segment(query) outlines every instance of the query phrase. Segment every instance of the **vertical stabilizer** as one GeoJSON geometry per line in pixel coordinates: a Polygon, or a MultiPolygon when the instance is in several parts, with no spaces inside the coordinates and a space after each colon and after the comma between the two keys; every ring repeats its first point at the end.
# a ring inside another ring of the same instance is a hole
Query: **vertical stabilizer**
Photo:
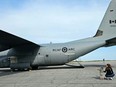
{"type": "Polygon", "coordinates": [[[116,37],[116,0],[112,0],[110,3],[110,4],[106,12],[102,21],[96,34],[95,37],[99,36],[103,36],[101,37],[104,38],[106,40],[111,39],[116,37]]]}

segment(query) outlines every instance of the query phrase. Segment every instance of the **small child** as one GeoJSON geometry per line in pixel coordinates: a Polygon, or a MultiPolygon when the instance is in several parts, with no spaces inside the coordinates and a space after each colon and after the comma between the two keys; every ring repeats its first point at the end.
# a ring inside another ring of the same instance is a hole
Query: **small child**
{"type": "Polygon", "coordinates": [[[104,67],[99,67],[101,68],[97,70],[99,70],[100,80],[104,80],[104,67]]]}

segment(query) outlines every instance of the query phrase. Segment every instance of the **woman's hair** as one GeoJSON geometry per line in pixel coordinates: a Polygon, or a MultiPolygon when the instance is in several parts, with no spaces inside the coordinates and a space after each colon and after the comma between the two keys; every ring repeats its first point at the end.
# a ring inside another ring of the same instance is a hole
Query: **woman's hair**
{"type": "Polygon", "coordinates": [[[109,64],[106,65],[108,66],[106,67],[111,68],[111,65],[109,64]]]}

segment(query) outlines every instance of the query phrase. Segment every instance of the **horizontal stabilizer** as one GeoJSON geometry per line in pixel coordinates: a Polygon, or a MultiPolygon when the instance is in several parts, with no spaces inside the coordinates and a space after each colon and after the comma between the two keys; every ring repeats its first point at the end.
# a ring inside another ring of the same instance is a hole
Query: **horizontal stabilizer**
{"type": "Polygon", "coordinates": [[[6,32],[2,30],[0,30],[0,51],[2,51],[15,47],[25,45],[31,45],[35,46],[40,47],[40,45],[38,45],[32,42],[19,37],[6,32]]]}
{"type": "Polygon", "coordinates": [[[116,38],[112,38],[112,39],[106,41],[106,46],[105,44],[106,47],[111,46],[112,46],[116,45],[116,38]]]}

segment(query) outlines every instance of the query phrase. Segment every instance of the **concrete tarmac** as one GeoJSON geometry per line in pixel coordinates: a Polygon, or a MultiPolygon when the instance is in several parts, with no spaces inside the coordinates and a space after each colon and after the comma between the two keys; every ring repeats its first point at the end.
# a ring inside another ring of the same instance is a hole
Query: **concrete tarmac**
{"type": "Polygon", "coordinates": [[[64,66],[58,66],[52,67],[52,66],[44,68],[41,68],[37,70],[27,71],[19,71],[11,72],[10,69],[0,69],[0,87],[116,87],[116,79],[114,76],[113,80],[100,80],[99,77],[99,73],[98,69],[105,64],[110,63],[112,66],[115,73],[116,71],[116,61],[108,61],[104,62],[81,62],[85,67],[86,68],[81,68],[71,67],[63,65],[64,66]]]}

